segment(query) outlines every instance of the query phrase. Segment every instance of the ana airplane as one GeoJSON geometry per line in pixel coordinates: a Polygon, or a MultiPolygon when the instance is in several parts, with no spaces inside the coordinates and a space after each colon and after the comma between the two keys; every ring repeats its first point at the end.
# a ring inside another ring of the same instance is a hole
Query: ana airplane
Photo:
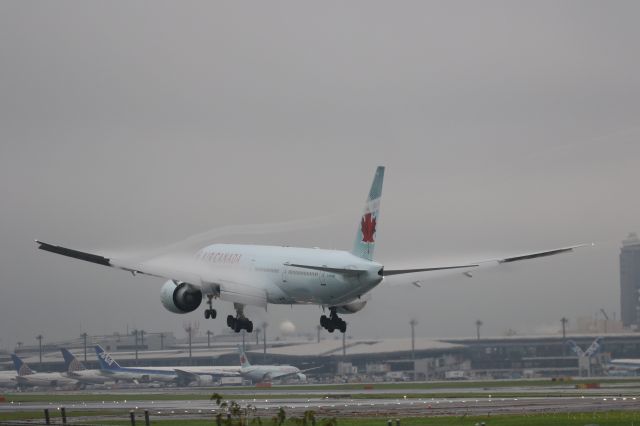
{"type": "Polygon", "coordinates": [[[185,385],[194,382],[200,385],[211,384],[217,378],[231,376],[239,376],[239,367],[226,366],[204,366],[192,367],[186,366],[177,368],[177,367],[162,366],[154,367],[122,367],[99,345],[95,345],[96,354],[103,374],[116,380],[122,380],[138,382],[174,382],[181,385],[185,385]]]}
{"type": "Polygon", "coordinates": [[[385,167],[378,167],[376,171],[356,233],[355,240],[350,251],[256,245],[212,244],[191,253],[186,260],[181,254],[178,261],[165,251],[162,255],[151,254],[145,258],[109,257],[50,244],[36,240],[39,249],[97,264],[128,271],[135,275],[142,274],[169,279],[161,288],[161,302],[167,310],[180,314],[191,312],[198,308],[206,296],[208,308],[204,312],[205,318],[215,318],[217,314],[212,305],[212,299],[233,302],[236,315],[227,315],[227,325],[236,332],[253,330],[253,324],[245,314],[246,304],[266,308],[269,303],[291,305],[298,304],[317,305],[330,314],[320,316],[320,325],[332,333],[335,329],[346,332],[346,322],[337,314],[351,314],[363,309],[367,302],[364,296],[387,277],[408,274],[407,282],[420,286],[420,274],[427,275],[433,271],[459,271],[471,278],[470,270],[492,264],[497,265],[570,252],[577,246],[528,253],[504,258],[444,265],[434,265],[405,269],[393,269],[373,260],[377,231],[380,219],[380,205],[385,167]]]}
{"type": "Polygon", "coordinates": [[[173,382],[177,381],[177,374],[173,369],[158,367],[121,367],[100,345],[96,345],[95,349],[101,372],[105,376],[117,381],[129,381],[137,383],[160,382],[173,382]]]}
{"type": "Polygon", "coordinates": [[[303,371],[302,371],[296,367],[288,365],[251,365],[245,353],[241,349],[240,354],[240,363],[241,367],[240,372],[243,378],[249,379],[254,382],[259,382],[270,381],[276,379],[296,378],[301,382],[306,382],[307,378],[303,371]]]}
{"type": "Polygon", "coordinates": [[[16,378],[18,385],[23,386],[46,386],[50,387],[67,386],[74,386],[78,384],[77,380],[70,378],[63,374],[58,372],[44,373],[35,372],[15,354],[11,355],[15,367],[18,374],[16,378]]]}
{"type": "Polygon", "coordinates": [[[65,364],[66,373],[68,377],[76,380],[82,384],[102,384],[110,380],[110,379],[103,374],[101,370],[97,369],[88,369],[70,352],[66,348],[61,348],[65,364]]]}

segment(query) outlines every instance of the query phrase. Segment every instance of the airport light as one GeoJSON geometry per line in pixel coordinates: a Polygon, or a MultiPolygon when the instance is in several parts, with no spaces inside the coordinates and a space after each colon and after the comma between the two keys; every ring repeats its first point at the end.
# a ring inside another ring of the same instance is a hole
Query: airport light
{"type": "Polygon", "coordinates": [[[416,319],[411,319],[409,323],[411,328],[411,344],[412,360],[415,361],[415,327],[418,323],[416,319]]]}
{"type": "MultiPolygon", "coordinates": [[[[134,336],[135,355],[135,360],[137,361],[138,359],[138,331],[139,330],[135,329],[130,333],[134,336]]],[[[137,364],[137,362],[135,363],[137,364]]]]}
{"type": "Polygon", "coordinates": [[[480,329],[483,324],[483,322],[482,321],[478,319],[475,323],[476,327],[477,340],[480,340],[480,329]]]}
{"type": "Polygon", "coordinates": [[[42,334],[39,334],[36,338],[39,342],[39,368],[41,372],[42,370],[42,341],[43,337],[42,334]]]}
{"type": "Polygon", "coordinates": [[[144,334],[147,333],[143,330],[139,330],[141,341],[141,345],[144,349],[144,334]]]}
{"type": "Polygon", "coordinates": [[[207,335],[207,347],[210,348],[210,338],[213,334],[214,333],[209,330],[208,329],[206,333],[207,335]]]}
{"type": "Polygon", "coordinates": [[[88,334],[85,332],[81,334],[82,339],[83,337],[84,353],[84,361],[87,362],[87,340],[88,334]]]}
{"type": "Polygon", "coordinates": [[[562,317],[561,320],[562,330],[562,334],[563,340],[566,339],[566,324],[567,324],[569,320],[565,317],[562,317]]]}
{"type": "Polygon", "coordinates": [[[267,340],[266,333],[268,324],[267,322],[263,322],[262,324],[263,338],[263,362],[267,363],[266,362],[267,340]]]}

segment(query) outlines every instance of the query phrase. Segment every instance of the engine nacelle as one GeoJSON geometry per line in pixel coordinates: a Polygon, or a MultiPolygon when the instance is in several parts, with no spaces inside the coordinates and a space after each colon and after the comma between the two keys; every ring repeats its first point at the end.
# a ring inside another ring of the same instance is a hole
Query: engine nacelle
{"type": "Polygon", "coordinates": [[[201,289],[191,284],[183,282],[176,282],[169,280],[162,286],[160,296],[163,306],[168,310],[174,313],[181,314],[192,312],[200,306],[203,297],[201,289]]]}
{"type": "Polygon", "coordinates": [[[345,305],[339,306],[337,308],[337,313],[346,314],[352,314],[357,312],[363,309],[367,302],[366,300],[358,300],[345,305]]]}

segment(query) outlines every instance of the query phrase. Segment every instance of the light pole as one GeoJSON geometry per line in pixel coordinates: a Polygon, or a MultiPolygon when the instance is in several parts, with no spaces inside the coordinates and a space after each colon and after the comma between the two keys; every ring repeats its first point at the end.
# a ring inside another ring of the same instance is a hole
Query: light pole
{"type": "Polygon", "coordinates": [[[417,320],[413,319],[411,319],[409,325],[410,323],[411,329],[411,345],[412,359],[415,363],[415,327],[417,324],[417,320]]]}
{"type": "Polygon", "coordinates": [[[317,325],[317,343],[320,343],[320,339],[322,326],[321,325],[317,325]]]}
{"type": "Polygon", "coordinates": [[[343,358],[346,358],[346,332],[344,333],[342,333],[342,346],[343,358]]]}
{"type": "Polygon", "coordinates": [[[566,353],[566,326],[569,320],[565,317],[561,317],[562,332],[562,336],[563,340],[562,347],[562,353],[564,357],[566,353]]]}
{"type": "Polygon", "coordinates": [[[208,329],[206,333],[207,335],[207,347],[210,348],[210,338],[213,334],[214,333],[209,330],[208,329]]]}
{"type": "Polygon", "coordinates": [[[162,331],[160,334],[159,332],[161,350],[165,349],[164,348],[164,339],[165,335],[162,331]]]}
{"type": "Polygon", "coordinates": [[[261,330],[260,328],[256,328],[255,332],[256,342],[256,348],[259,344],[259,337],[261,330]]]}
{"type": "Polygon", "coordinates": [[[88,336],[86,332],[85,332],[81,334],[82,339],[83,337],[84,355],[84,362],[87,362],[87,338],[88,336]]]}
{"type": "Polygon", "coordinates": [[[477,340],[480,340],[480,329],[483,324],[483,322],[482,321],[478,319],[475,323],[476,326],[477,340]]]}
{"type": "Polygon", "coordinates": [[[144,334],[147,333],[143,330],[141,330],[139,331],[141,340],[141,345],[144,349],[144,334]]]}
{"type": "Polygon", "coordinates": [[[266,333],[268,324],[267,322],[263,322],[262,324],[263,338],[263,362],[267,363],[266,362],[267,340],[266,335],[266,333]]]}
{"type": "Polygon", "coordinates": [[[42,334],[39,334],[36,338],[39,342],[39,368],[41,372],[42,370],[42,341],[43,337],[42,334]]]}
{"type": "Polygon", "coordinates": [[[133,334],[134,338],[135,356],[136,364],[137,366],[138,354],[138,331],[139,330],[135,329],[130,333],[133,334]]]}

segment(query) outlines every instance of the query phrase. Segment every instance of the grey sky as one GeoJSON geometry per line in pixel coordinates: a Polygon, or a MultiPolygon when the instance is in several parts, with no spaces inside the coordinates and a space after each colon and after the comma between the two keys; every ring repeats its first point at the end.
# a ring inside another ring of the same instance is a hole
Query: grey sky
{"type": "MultiPolygon", "coordinates": [[[[638,52],[640,3],[631,1],[599,2],[372,2],[39,2],[7,1],[0,2],[0,340],[0,346],[32,341],[39,332],[49,339],[122,330],[129,324],[149,330],[181,330],[184,319],[201,320],[201,311],[179,317],[164,310],[159,303],[160,280],[137,277],[37,251],[32,238],[88,249],[111,249],[166,243],[212,228],[234,224],[276,222],[335,213],[339,218],[331,226],[284,234],[236,238],[232,241],[349,248],[370,180],[378,163],[387,166],[376,258],[388,264],[432,264],[436,258],[486,256],[588,241],[601,242],[597,248],[480,275],[471,280],[456,276],[417,288],[376,288],[371,305],[348,319],[353,336],[388,336],[407,331],[409,316],[419,319],[418,336],[471,335],[475,318],[482,318],[486,332],[498,334],[510,327],[521,332],[559,327],[559,317],[591,316],[598,310],[619,311],[617,259],[619,241],[630,231],[640,229],[639,171],[640,145],[640,56],[638,52]]],[[[269,313],[254,312],[255,318],[275,323],[290,318],[301,330],[314,330],[320,313],[316,307],[270,307],[269,313]]],[[[204,322],[200,329],[225,330],[224,321],[204,322]]],[[[220,314],[230,313],[231,305],[220,303],[220,314]]]]}

